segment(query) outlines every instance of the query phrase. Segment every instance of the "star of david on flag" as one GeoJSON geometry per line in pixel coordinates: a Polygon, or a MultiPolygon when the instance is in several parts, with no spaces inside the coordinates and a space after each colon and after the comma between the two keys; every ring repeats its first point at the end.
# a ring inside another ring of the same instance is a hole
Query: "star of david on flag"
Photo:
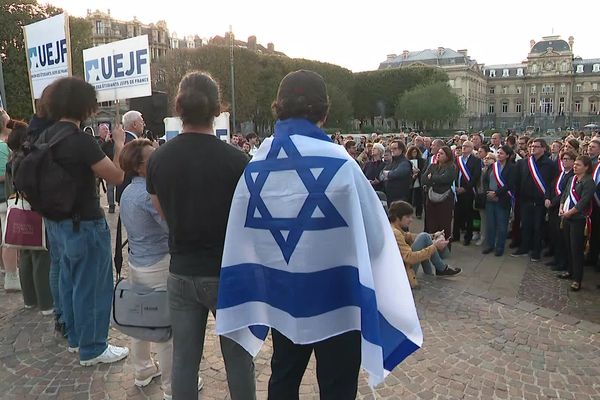
{"type": "Polygon", "coordinates": [[[229,216],[219,283],[216,319],[216,332],[238,343],[255,357],[272,327],[296,344],[313,344],[352,331],[361,331],[361,366],[369,373],[369,385],[376,386],[399,364],[422,345],[423,337],[405,269],[394,234],[378,197],[358,165],[341,146],[334,144],[320,128],[306,119],[290,119],[276,122],[274,136],[265,140],[247,167],[236,188],[229,216]]]}
{"type": "Polygon", "coordinates": [[[245,226],[250,228],[270,230],[285,259],[288,263],[302,235],[306,231],[324,230],[348,226],[325,193],[332,179],[346,160],[336,158],[317,156],[302,156],[288,135],[274,142],[265,160],[250,163],[246,169],[244,175],[250,196],[245,226]],[[288,218],[273,216],[260,195],[270,174],[281,171],[295,171],[308,191],[308,194],[296,218],[288,218]]]}

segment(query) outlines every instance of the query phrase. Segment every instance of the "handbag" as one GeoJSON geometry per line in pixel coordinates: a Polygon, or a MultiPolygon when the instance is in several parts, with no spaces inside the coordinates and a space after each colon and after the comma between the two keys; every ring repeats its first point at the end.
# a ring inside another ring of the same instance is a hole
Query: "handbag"
{"type": "Polygon", "coordinates": [[[46,231],[43,217],[35,211],[31,210],[31,206],[26,200],[21,197],[16,196],[13,202],[10,198],[5,222],[2,228],[2,241],[4,246],[10,248],[33,250],[48,250],[46,239],[46,231]]]}
{"type": "Polygon", "coordinates": [[[478,210],[481,210],[485,209],[487,198],[487,197],[486,193],[477,193],[475,197],[474,204],[474,208],[478,210]]]}
{"type": "Polygon", "coordinates": [[[168,341],[172,337],[171,323],[167,291],[163,289],[155,289],[133,284],[125,278],[121,277],[122,264],[123,260],[122,251],[127,242],[122,243],[121,220],[119,216],[117,226],[114,263],[117,274],[117,282],[114,288],[112,319],[113,326],[122,333],[140,340],[159,343],[168,341]]]}
{"type": "Polygon", "coordinates": [[[449,189],[443,193],[438,193],[433,190],[433,187],[430,187],[428,191],[428,198],[431,202],[436,203],[440,203],[446,200],[449,196],[452,191],[453,190],[449,189]]]}

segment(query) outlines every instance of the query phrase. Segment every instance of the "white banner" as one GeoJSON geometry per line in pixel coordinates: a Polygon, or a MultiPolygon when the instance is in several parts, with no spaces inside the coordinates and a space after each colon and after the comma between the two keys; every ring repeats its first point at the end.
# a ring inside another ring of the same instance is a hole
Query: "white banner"
{"type": "Polygon", "coordinates": [[[143,35],[84,50],[83,54],[85,75],[85,80],[96,88],[98,102],[126,99],[149,96],[152,94],[151,88],[150,65],[150,55],[147,35],[143,35]]]}
{"type": "Polygon", "coordinates": [[[68,19],[67,15],[64,13],[24,27],[25,44],[27,49],[28,63],[28,69],[32,94],[33,98],[39,99],[44,89],[54,81],[60,78],[70,76],[71,74],[71,61],[68,19]]]}
{"type": "MultiPolygon", "coordinates": [[[[222,112],[219,116],[214,119],[213,126],[216,136],[223,141],[230,143],[229,120],[230,116],[229,112],[222,112]]],[[[165,136],[161,139],[170,140],[183,132],[182,122],[179,117],[168,117],[163,119],[165,126],[165,136]]]]}

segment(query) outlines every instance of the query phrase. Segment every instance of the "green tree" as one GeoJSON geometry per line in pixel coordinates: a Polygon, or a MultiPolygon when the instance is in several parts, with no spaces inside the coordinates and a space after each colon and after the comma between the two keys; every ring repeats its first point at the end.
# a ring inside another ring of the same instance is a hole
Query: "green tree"
{"type": "Polygon", "coordinates": [[[0,55],[2,59],[8,109],[12,118],[24,119],[28,118],[32,112],[31,96],[30,92],[27,68],[26,51],[24,41],[23,26],[27,25],[60,13],[63,11],[51,5],[39,5],[36,0],[14,0],[12,1],[0,1],[0,15],[2,15],[2,22],[0,26],[0,55]]]}
{"type": "Polygon", "coordinates": [[[92,22],[87,20],[84,18],[80,18],[69,16],[70,43],[71,49],[72,75],[84,79],[83,54],[83,50],[87,49],[92,47],[92,31],[93,27],[92,22]]]}
{"type": "Polygon", "coordinates": [[[393,69],[372,71],[357,73],[354,76],[353,104],[356,117],[369,125],[373,125],[373,117],[378,116],[389,117],[394,115],[396,104],[399,96],[405,92],[417,86],[433,82],[447,82],[448,78],[444,72],[437,68],[423,67],[410,67],[412,68],[393,69]]]}
{"type": "Polygon", "coordinates": [[[353,111],[352,104],[347,94],[333,84],[327,84],[327,88],[330,102],[330,108],[328,117],[326,122],[325,127],[330,128],[337,128],[342,130],[346,130],[350,127],[350,122],[353,116],[353,111]]]}
{"type": "Polygon", "coordinates": [[[410,121],[416,121],[421,129],[429,129],[434,128],[436,124],[442,125],[445,122],[457,119],[463,112],[463,107],[461,99],[452,90],[448,83],[444,82],[435,82],[418,86],[411,90],[407,91],[399,97],[395,114],[398,119],[410,121]]]}

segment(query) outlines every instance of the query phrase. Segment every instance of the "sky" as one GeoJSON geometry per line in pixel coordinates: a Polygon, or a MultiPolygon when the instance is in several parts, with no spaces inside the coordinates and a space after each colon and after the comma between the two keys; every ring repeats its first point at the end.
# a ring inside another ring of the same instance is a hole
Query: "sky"
{"type": "Polygon", "coordinates": [[[170,33],[176,32],[179,38],[193,33],[205,38],[225,34],[231,24],[236,38],[245,41],[248,36],[255,35],[260,44],[274,43],[276,49],[291,57],[306,58],[339,65],[356,72],[376,69],[388,54],[401,54],[404,50],[415,51],[431,48],[467,49],[470,57],[486,65],[519,63],[527,58],[531,38],[539,42],[543,36],[560,35],[565,41],[570,35],[575,37],[574,54],[583,58],[600,58],[599,33],[597,22],[592,21],[600,11],[600,3],[596,0],[582,0],[574,2],[556,1],[506,0],[489,2],[458,0],[401,1],[393,0],[346,1],[306,0],[292,2],[283,0],[231,0],[194,2],[181,0],[154,1],[142,0],[50,0],[51,4],[61,7],[74,16],[86,16],[86,9],[108,11],[116,19],[129,20],[136,16],[143,24],[166,20],[170,33]]]}

